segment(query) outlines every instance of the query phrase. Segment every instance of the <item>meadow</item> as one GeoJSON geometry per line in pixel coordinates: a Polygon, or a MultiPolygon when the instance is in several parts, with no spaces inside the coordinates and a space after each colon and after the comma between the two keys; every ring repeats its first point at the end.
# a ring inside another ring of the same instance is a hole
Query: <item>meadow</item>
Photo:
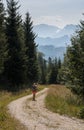
{"type": "Polygon", "coordinates": [[[82,118],[83,116],[84,115],[80,115],[84,113],[81,113],[81,109],[83,112],[84,105],[83,101],[78,96],[73,94],[69,89],[62,85],[51,85],[45,100],[45,104],[48,109],[56,113],[60,113],[59,114],[67,116],[72,117],[82,118]]]}
{"type": "MultiPolygon", "coordinates": [[[[47,95],[45,99],[45,104],[47,109],[56,113],[60,113],[59,114],[67,116],[80,118],[80,112],[83,107],[84,107],[84,103],[80,100],[80,98],[75,95],[72,94],[71,91],[64,86],[62,85],[38,85],[39,87],[38,86],[38,91],[39,91],[45,88],[46,87],[50,88],[49,89],[47,95]]],[[[20,123],[20,122],[12,117],[11,116],[8,112],[7,105],[12,101],[24,96],[31,94],[31,89],[25,89],[27,90],[22,90],[18,92],[13,93],[11,92],[4,91],[0,91],[0,130],[28,130],[21,124],[20,123]]]]}
{"type": "MultiPolygon", "coordinates": [[[[27,90],[22,90],[18,92],[13,93],[11,92],[4,91],[0,91],[0,130],[28,130],[24,127],[26,126],[24,126],[17,120],[12,117],[11,116],[8,112],[7,105],[12,101],[24,96],[28,95],[32,93],[31,90],[32,89],[25,89],[27,90]]],[[[46,87],[45,85],[38,85],[38,91],[39,91],[46,87]]]]}

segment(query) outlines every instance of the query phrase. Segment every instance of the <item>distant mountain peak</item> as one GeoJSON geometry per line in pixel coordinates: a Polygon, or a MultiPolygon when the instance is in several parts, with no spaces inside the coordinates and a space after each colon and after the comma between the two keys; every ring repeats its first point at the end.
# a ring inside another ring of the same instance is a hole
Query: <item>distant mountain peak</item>
{"type": "Polygon", "coordinates": [[[43,46],[39,46],[38,49],[38,50],[44,54],[46,59],[48,59],[50,56],[53,60],[55,57],[59,59],[60,58],[63,62],[64,55],[66,52],[66,47],[57,47],[57,48],[51,45],[47,45],[43,46]],[[51,52],[52,49],[52,54],[51,52]]]}
{"type": "Polygon", "coordinates": [[[57,31],[58,33],[58,30],[61,30],[57,27],[52,25],[42,24],[38,24],[40,25],[35,25],[33,29],[36,34],[40,37],[54,37],[54,35],[57,31]]]}
{"type": "Polygon", "coordinates": [[[37,37],[36,40],[36,42],[39,46],[44,45],[53,45],[55,47],[66,47],[66,42],[69,46],[70,42],[70,40],[68,36],[69,35],[64,35],[64,36],[57,38],[46,37],[46,38],[41,37],[37,37]]]}
{"type": "Polygon", "coordinates": [[[63,29],[61,29],[55,26],[51,25],[44,24],[40,24],[35,26],[34,27],[34,31],[37,35],[38,33],[38,37],[36,37],[35,41],[38,45],[38,50],[44,53],[47,60],[49,56],[50,57],[52,58],[56,57],[59,58],[60,56],[61,60],[63,60],[64,54],[65,52],[66,54],[66,49],[67,45],[70,45],[71,44],[70,39],[72,34],[76,31],[77,27],[77,25],[70,24],[65,26],[63,29]]]}
{"type": "Polygon", "coordinates": [[[47,37],[56,38],[57,37],[61,37],[65,35],[71,36],[76,30],[77,29],[77,25],[70,24],[66,25],[63,29],[58,28],[57,26],[45,24],[37,24],[39,25],[35,25],[33,29],[36,34],[40,37],[46,38],[47,37]]]}
{"type": "Polygon", "coordinates": [[[63,29],[69,29],[72,30],[70,29],[76,30],[78,26],[79,25],[70,24],[66,25],[63,29]]]}
{"type": "Polygon", "coordinates": [[[47,27],[52,28],[50,27],[55,28],[59,29],[59,27],[53,25],[45,24],[38,24],[34,26],[37,27],[47,27]]]}

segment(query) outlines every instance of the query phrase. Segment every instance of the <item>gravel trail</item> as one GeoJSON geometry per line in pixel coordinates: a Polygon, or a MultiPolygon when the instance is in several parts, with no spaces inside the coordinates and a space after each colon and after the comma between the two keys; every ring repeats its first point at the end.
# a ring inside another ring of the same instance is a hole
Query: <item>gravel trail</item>
{"type": "Polygon", "coordinates": [[[27,127],[28,130],[84,130],[84,121],[82,120],[81,120],[74,118],[70,118],[65,116],[61,116],[58,114],[54,114],[56,113],[51,112],[45,108],[45,104],[44,102],[46,94],[48,89],[47,88],[43,90],[42,91],[37,93],[36,100],[37,101],[32,101],[32,95],[26,96],[12,102],[8,105],[9,112],[10,112],[13,117],[17,119],[23,124],[27,127]]]}

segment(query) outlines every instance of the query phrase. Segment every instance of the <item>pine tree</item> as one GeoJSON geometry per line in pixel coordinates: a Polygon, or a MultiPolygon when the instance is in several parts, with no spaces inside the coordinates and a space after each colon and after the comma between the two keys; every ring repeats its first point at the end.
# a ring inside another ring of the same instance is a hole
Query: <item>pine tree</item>
{"type": "Polygon", "coordinates": [[[50,67],[50,71],[49,71],[47,80],[49,84],[56,84],[57,82],[58,69],[58,65],[57,58],[56,58],[52,61],[50,57],[49,59],[49,65],[47,66],[49,66],[48,70],[50,67]]]}
{"type": "Polygon", "coordinates": [[[26,75],[26,66],[27,58],[25,54],[26,49],[21,39],[21,35],[20,37],[21,31],[21,16],[19,14],[18,10],[20,6],[18,6],[18,2],[16,2],[13,0],[7,0],[7,13],[8,11],[6,22],[6,29],[7,41],[8,45],[9,53],[8,52],[9,58],[7,62],[6,61],[5,69],[6,67],[5,72],[7,78],[10,83],[11,84],[15,86],[18,85],[22,84],[21,85],[25,83],[26,75]]]}
{"type": "Polygon", "coordinates": [[[28,82],[32,83],[33,82],[37,81],[38,79],[38,71],[37,56],[36,48],[35,37],[36,37],[33,31],[33,21],[32,23],[31,18],[29,14],[30,13],[26,13],[26,18],[24,24],[24,34],[25,44],[27,49],[26,50],[26,54],[28,58],[27,67],[27,78],[28,82]]]}
{"type": "Polygon", "coordinates": [[[48,79],[48,83],[51,84],[55,84],[56,82],[56,74],[55,67],[53,65],[52,69],[49,74],[48,79]]]}
{"type": "MultiPolygon", "coordinates": [[[[7,49],[6,38],[5,32],[4,21],[4,17],[5,13],[3,4],[1,0],[0,1],[0,75],[3,73],[4,69],[4,64],[7,58],[7,53],[8,53],[7,49]]],[[[0,78],[1,80],[1,76],[0,78]]]]}
{"type": "Polygon", "coordinates": [[[62,71],[61,73],[62,67],[61,59],[59,57],[58,62],[58,70],[57,81],[60,85],[61,81],[61,78],[62,74],[61,76],[62,71]]]}
{"type": "Polygon", "coordinates": [[[61,67],[61,59],[59,57],[58,62],[58,69],[62,68],[61,67]]]}
{"type": "Polygon", "coordinates": [[[69,88],[75,93],[83,97],[84,99],[84,21],[82,21],[80,27],[80,29],[75,36],[72,37],[71,41],[72,45],[71,46],[67,48],[67,52],[65,56],[65,61],[64,63],[66,66],[63,77],[65,77],[66,80],[65,80],[69,88]]]}
{"type": "Polygon", "coordinates": [[[61,63],[61,68],[59,70],[58,75],[57,79],[58,77],[58,83],[63,84],[65,84],[68,80],[68,66],[67,68],[68,64],[68,58],[65,54],[64,59],[64,60],[62,64],[61,63]]]}
{"type": "Polygon", "coordinates": [[[46,79],[47,69],[46,60],[43,58],[44,54],[40,52],[38,54],[38,58],[39,72],[39,81],[41,84],[45,84],[46,83],[46,79]]]}
{"type": "Polygon", "coordinates": [[[52,68],[52,60],[50,56],[48,59],[48,68],[47,73],[49,73],[52,68]]]}

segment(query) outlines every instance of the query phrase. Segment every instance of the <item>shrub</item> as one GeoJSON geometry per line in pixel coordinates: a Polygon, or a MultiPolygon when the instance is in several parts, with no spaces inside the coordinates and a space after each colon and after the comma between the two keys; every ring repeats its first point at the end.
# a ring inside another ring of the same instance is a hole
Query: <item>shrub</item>
{"type": "Polygon", "coordinates": [[[83,106],[80,110],[79,115],[80,118],[83,119],[84,119],[84,108],[83,106]]]}

